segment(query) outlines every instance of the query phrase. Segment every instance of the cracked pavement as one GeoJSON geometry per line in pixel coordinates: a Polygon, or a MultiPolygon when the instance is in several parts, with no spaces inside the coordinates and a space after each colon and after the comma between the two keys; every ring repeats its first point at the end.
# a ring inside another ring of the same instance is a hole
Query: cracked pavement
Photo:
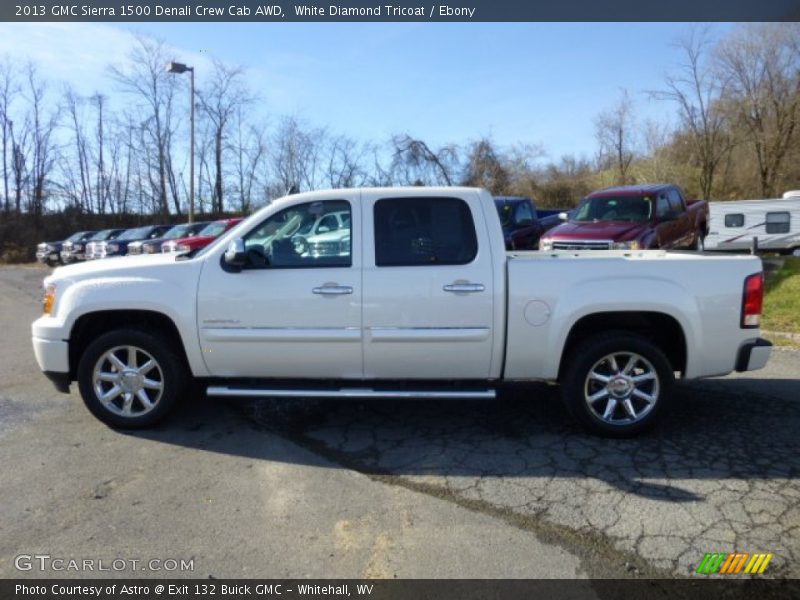
{"type": "Polygon", "coordinates": [[[463,402],[318,402],[294,415],[291,407],[264,400],[252,406],[254,419],[277,428],[289,428],[289,438],[359,471],[398,478],[402,484],[468,504],[472,502],[531,520],[533,529],[553,527],[607,543],[620,552],[634,554],[656,569],[676,576],[692,575],[705,552],[723,551],[771,552],[776,554],[767,572],[773,576],[800,577],[800,380],[768,377],[777,370],[800,375],[800,352],[783,350],[777,351],[769,370],[736,377],[679,384],[669,415],[653,433],[631,440],[609,440],[588,436],[577,428],[559,404],[556,387],[541,385],[504,390],[499,403],[463,402]]]}
{"type": "Polygon", "coordinates": [[[254,576],[268,572],[277,576],[484,577],[690,577],[705,552],[773,552],[766,576],[800,578],[800,351],[778,349],[766,370],[677,385],[672,409],[655,432],[632,440],[608,440],[587,436],[573,424],[558,401],[557,388],[543,385],[504,388],[499,401],[257,401],[226,403],[198,400],[157,429],[133,435],[110,431],[88,415],[74,391],[69,397],[55,393],[32,362],[27,325],[38,309],[42,268],[0,267],[0,325],[6,334],[0,342],[0,440],[5,484],[0,489],[0,574],[10,576],[9,558],[23,550],[99,552],[115,544],[132,553],[174,552],[193,539],[199,559],[214,576],[254,576]]]}

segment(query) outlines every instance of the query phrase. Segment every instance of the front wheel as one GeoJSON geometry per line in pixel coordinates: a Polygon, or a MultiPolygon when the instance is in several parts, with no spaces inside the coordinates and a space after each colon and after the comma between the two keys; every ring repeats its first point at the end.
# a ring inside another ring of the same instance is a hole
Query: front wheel
{"type": "Polygon", "coordinates": [[[639,434],[653,427],[662,414],[666,400],[674,381],[673,371],[667,358],[657,346],[641,335],[625,332],[610,332],[591,337],[573,347],[562,378],[562,397],[569,410],[585,429],[595,434],[607,437],[627,437],[639,434]]]}
{"type": "Polygon", "coordinates": [[[87,347],[80,360],[78,368],[78,384],[81,395],[88,409],[103,422],[116,428],[141,428],[150,426],[163,419],[174,405],[185,387],[187,380],[182,362],[169,341],[149,331],[122,329],[102,334],[87,347]]]}

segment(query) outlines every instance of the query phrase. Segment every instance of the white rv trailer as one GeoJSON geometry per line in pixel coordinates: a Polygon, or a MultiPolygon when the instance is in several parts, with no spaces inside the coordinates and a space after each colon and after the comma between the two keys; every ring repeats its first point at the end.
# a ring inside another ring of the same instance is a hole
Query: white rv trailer
{"type": "Polygon", "coordinates": [[[705,240],[705,249],[717,251],[740,251],[752,249],[756,237],[758,250],[789,253],[800,248],[800,196],[800,192],[787,192],[783,198],[734,201],[719,201],[709,202],[709,232],[705,240]]]}

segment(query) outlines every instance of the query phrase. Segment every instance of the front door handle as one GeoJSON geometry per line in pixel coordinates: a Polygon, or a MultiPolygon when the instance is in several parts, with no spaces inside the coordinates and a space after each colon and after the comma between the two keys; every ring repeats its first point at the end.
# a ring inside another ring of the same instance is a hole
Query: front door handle
{"type": "Polygon", "coordinates": [[[443,290],[447,292],[458,293],[470,293],[483,292],[485,289],[485,285],[478,283],[470,283],[466,282],[462,283],[461,282],[444,285],[443,290]]]}
{"type": "Polygon", "coordinates": [[[338,295],[345,295],[353,293],[353,288],[349,286],[330,285],[326,284],[326,285],[315,287],[312,290],[313,293],[319,295],[333,296],[338,295]]]}

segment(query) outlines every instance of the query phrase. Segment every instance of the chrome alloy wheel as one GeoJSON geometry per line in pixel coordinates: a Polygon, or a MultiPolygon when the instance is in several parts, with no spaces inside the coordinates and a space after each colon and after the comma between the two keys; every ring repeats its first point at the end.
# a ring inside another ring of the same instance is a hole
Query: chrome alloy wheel
{"type": "Polygon", "coordinates": [[[162,369],[152,355],[138,347],[128,345],[114,347],[103,354],[94,366],[92,379],[94,391],[100,403],[110,412],[125,417],[139,417],[152,411],[157,405],[163,394],[164,380],[162,369]]]}
{"type": "Polygon", "coordinates": [[[652,363],[642,356],[632,352],[617,352],[607,355],[595,363],[585,380],[584,389],[584,398],[591,412],[599,419],[609,424],[616,425],[636,423],[642,419],[654,408],[659,397],[660,390],[658,373],[652,363]]]}

